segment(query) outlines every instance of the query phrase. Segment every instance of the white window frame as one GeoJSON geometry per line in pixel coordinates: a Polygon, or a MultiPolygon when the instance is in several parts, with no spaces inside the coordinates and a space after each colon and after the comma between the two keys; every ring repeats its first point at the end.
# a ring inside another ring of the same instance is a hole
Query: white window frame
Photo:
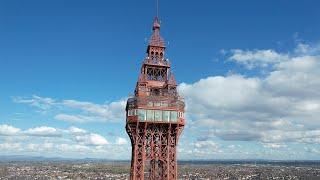
{"type": "Polygon", "coordinates": [[[145,109],[138,109],[138,120],[141,121],[146,121],[147,119],[146,120],[147,114],[145,113],[147,113],[145,109]],[[144,120],[141,120],[139,114],[139,110],[142,111],[144,111],[144,120]]]}
{"type": "Polygon", "coordinates": [[[153,122],[155,118],[155,115],[154,110],[148,109],[146,111],[146,117],[147,121],[153,122]],[[152,116],[153,116],[151,120],[149,117],[148,112],[151,112],[152,116]]]}
{"type": "Polygon", "coordinates": [[[154,121],[157,122],[161,122],[162,120],[162,115],[163,111],[161,110],[154,110],[154,121]],[[156,119],[156,112],[160,112],[159,117],[159,119],[156,119]]]}

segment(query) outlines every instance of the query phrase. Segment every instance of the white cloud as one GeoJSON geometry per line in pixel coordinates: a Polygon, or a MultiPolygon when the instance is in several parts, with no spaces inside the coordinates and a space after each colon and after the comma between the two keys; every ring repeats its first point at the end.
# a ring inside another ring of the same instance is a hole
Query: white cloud
{"type": "Polygon", "coordinates": [[[255,68],[258,67],[267,67],[270,65],[281,62],[286,61],[289,59],[288,55],[279,53],[273,50],[247,50],[235,49],[230,51],[231,55],[228,59],[244,65],[249,69],[255,68]]]}
{"type": "Polygon", "coordinates": [[[69,128],[70,133],[76,135],[84,134],[88,132],[87,131],[83,129],[81,129],[73,126],[69,128]]]}
{"type": "Polygon", "coordinates": [[[38,144],[36,144],[30,143],[32,144],[28,144],[26,148],[28,151],[34,151],[39,150],[38,144]]]}
{"type": "Polygon", "coordinates": [[[198,140],[192,143],[184,144],[187,146],[183,147],[179,146],[178,148],[178,152],[182,155],[183,155],[190,159],[191,158],[211,158],[212,155],[221,154],[223,151],[219,148],[218,144],[211,140],[198,140]]]}
{"type": "MultiPolygon", "coordinates": [[[[24,153],[30,153],[41,155],[45,152],[46,157],[48,155],[60,156],[62,151],[66,157],[81,154],[87,155],[84,157],[92,157],[96,156],[101,157],[105,154],[108,158],[112,152],[114,156],[110,159],[117,157],[123,159],[127,155],[129,155],[126,144],[128,145],[126,138],[119,137],[115,139],[114,143],[109,143],[107,139],[103,136],[97,133],[92,132],[73,126],[67,129],[59,129],[47,126],[43,126],[31,128],[24,130],[8,125],[0,125],[0,127],[7,127],[4,129],[13,129],[12,133],[6,133],[5,138],[0,139],[0,149],[1,153],[9,154],[24,153]],[[117,151],[122,154],[116,155],[117,151]]],[[[78,156],[75,157],[79,158],[78,156]]]]}
{"type": "Polygon", "coordinates": [[[222,55],[229,55],[228,60],[236,62],[236,63],[244,65],[247,69],[272,67],[277,65],[281,63],[290,62],[293,58],[298,57],[305,57],[303,58],[310,56],[310,57],[319,55],[320,49],[320,44],[314,44],[312,45],[300,42],[296,47],[293,52],[285,53],[281,53],[271,49],[265,49],[261,50],[257,49],[253,50],[249,50],[233,49],[229,51],[224,50],[222,51],[222,55]]]}
{"type": "Polygon", "coordinates": [[[223,140],[242,141],[256,141],[265,143],[265,146],[279,147],[282,142],[313,143],[319,144],[320,116],[320,47],[317,52],[316,49],[309,46],[304,48],[291,53],[282,54],[271,50],[261,50],[245,51],[241,50],[233,51],[230,58],[250,67],[257,67],[264,66],[263,63],[271,64],[274,68],[263,77],[258,76],[254,77],[246,77],[242,75],[236,74],[224,76],[213,76],[202,79],[192,84],[182,83],[178,88],[181,95],[185,97],[188,115],[192,121],[192,129],[200,128],[202,132],[200,136],[213,138],[217,137],[223,140]]]}
{"type": "Polygon", "coordinates": [[[303,54],[304,55],[314,55],[319,54],[320,50],[320,43],[316,44],[308,44],[300,42],[297,46],[294,51],[295,54],[299,55],[303,54]]]}
{"type": "Polygon", "coordinates": [[[16,128],[12,126],[6,124],[2,124],[1,126],[0,124],[0,136],[2,135],[6,135],[10,136],[13,135],[17,135],[19,134],[21,130],[18,128],[16,128]]]}
{"type": "Polygon", "coordinates": [[[19,143],[5,143],[7,142],[0,144],[0,150],[7,150],[16,151],[20,149],[21,148],[21,144],[19,143]]]}
{"type": "Polygon", "coordinates": [[[110,103],[98,104],[87,102],[72,100],[56,100],[51,98],[45,97],[41,97],[34,94],[31,98],[21,97],[13,97],[13,102],[18,103],[27,104],[38,109],[41,113],[45,113],[50,112],[54,113],[54,119],[74,123],[102,122],[116,122],[125,119],[125,110],[126,100],[122,99],[123,100],[115,101],[110,103]]]}
{"type": "Polygon", "coordinates": [[[307,152],[311,153],[320,154],[320,149],[318,148],[319,149],[306,147],[304,148],[307,152]]]}
{"type": "Polygon", "coordinates": [[[25,144],[24,146],[24,150],[34,152],[50,152],[56,149],[58,145],[53,144],[55,143],[50,143],[47,142],[43,143],[33,143],[25,144]]]}
{"type": "Polygon", "coordinates": [[[125,138],[119,137],[118,137],[116,141],[116,144],[119,145],[124,145],[128,144],[128,142],[125,138]]]}
{"type": "Polygon", "coordinates": [[[71,107],[76,109],[80,109],[91,113],[104,115],[106,114],[108,109],[106,107],[92,103],[88,102],[84,102],[73,100],[63,100],[62,103],[63,104],[66,106],[71,107]]]}
{"type": "Polygon", "coordinates": [[[103,145],[109,144],[107,140],[102,136],[98,134],[92,133],[91,135],[90,133],[88,144],[93,145],[98,145],[96,146],[103,145]]]}
{"type": "Polygon", "coordinates": [[[214,150],[218,149],[218,145],[214,142],[210,140],[202,140],[204,141],[199,141],[195,142],[194,146],[197,148],[206,148],[207,150],[214,149],[214,150]]]}
{"type": "Polygon", "coordinates": [[[56,144],[56,149],[57,147],[58,151],[71,153],[84,153],[89,152],[91,151],[90,147],[84,145],[72,144],[58,144],[57,146],[56,144]]]}
{"type": "MultiPolygon", "coordinates": [[[[112,121],[122,119],[124,118],[124,109],[126,104],[126,100],[123,100],[112,102],[108,104],[103,104],[101,105],[88,102],[84,102],[72,100],[65,100],[61,103],[65,106],[75,109],[79,109],[85,112],[89,113],[93,115],[93,119],[98,119],[100,118],[104,120],[104,119],[108,119],[112,121]]],[[[79,116],[74,119],[76,121],[87,121],[91,119],[87,117],[89,116],[79,116]]],[[[71,116],[68,118],[72,120],[71,116]]],[[[66,120],[68,119],[67,117],[66,120]]]]}
{"type": "Polygon", "coordinates": [[[33,95],[32,98],[17,97],[13,97],[13,101],[16,103],[19,103],[28,104],[35,107],[39,108],[41,110],[45,111],[49,109],[55,104],[55,100],[54,100],[50,98],[45,98],[35,95],[33,95]]]}
{"type": "Polygon", "coordinates": [[[263,147],[267,148],[276,149],[288,147],[284,144],[282,143],[263,143],[263,147]]]}
{"type": "Polygon", "coordinates": [[[273,143],[290,142],[296,142],[308,144],[320,144],[320,129],[314,130],[305,130],[307,129],[299,130],[293,130],[289,131],[286,129],[282,129],[284,130],[272,130],[261,132],[262,138],[261,136],[261,141],[263,142],[270,143],[275,142],[273,143]]]}
{"type": "MultiPolygon", "coordinates": [[[[188,104],[198,104],[203,106],[197,106],[196,112],[202,113],[201,111],[199,112],[199,108],[204,110],[208,107],[213,108],[221,107],[222,108],[240,108],[244,106],[251,106],[252,102],[256,101],[255,97],[257,96],[261,87],[259,79],[255,78],[246,78],[240,75],[230,75],[232,76],[225,77],[219,76],[209,77],[205,79],[202,79],[197,82],[193,84],[189,84],[183,83],[179,85],[179,89],[182,94],[188,101],[193,101],[188,104]]],[[[192,109],[187,109],[192,111],[193,107],[192,109]]]]}
{"type": "Polygon", "coordinates": [[[292,61],[283,62],[277,65],[276,70],[271,72],[269,76],[265,80],[265,85],[268,87],[265,87],[269,89],[278,96],[284,96],[298,98],[302,98],[308,100],[315,98],[319,100],[320,94],[320,83],[319,79],[320,73],[319,69],[320,65],[320,56],[302,56],[300,57],[295,57],[290,60],[292,61]]]}
{"type": "Polygon", "coordinates": [[[73,123],[80,123],[97,122],[102,121],[102,123],[105,119],[101,117],[90,116],[80,115],[76,115],[62,114],[58,114],[56,115],[55,115],[54,119],[68,122],[73,123]]]}
{"type": "Polygon", "coordinates": [[[24,130],[24,134],[31,136],[35,136],[50,137],[57,137],[62,136],[61,131],[60,133],[57,129],[50,127],[44,126],[40,126],[42,127],[31,128],[25,131],[24,130]]]}
{"type": "Polygon", "coordinates": [[[106,145],[110,143],[102,136],[98,134],[94,133],[85,133],[87,134],[76,135],[74,136],[74,140],[80,144],[82,145],[97,146],[106,145]]]}

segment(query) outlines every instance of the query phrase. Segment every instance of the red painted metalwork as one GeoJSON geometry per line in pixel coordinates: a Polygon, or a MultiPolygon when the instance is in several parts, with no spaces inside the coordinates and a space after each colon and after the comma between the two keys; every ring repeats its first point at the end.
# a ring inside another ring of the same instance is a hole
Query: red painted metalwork
{"type": "Polygon", "coordinates": [[[141,70],[135,90],[135,96],[128,99],[126,109],[127,114],[126,119],[126,130],[131,140],[132,148],[132,152],[130,180],[151,179],[153,180],[158,179],[172,180],[177,179],[177,152],[176,148],[178,143],[179,136],[181,133],[185,124],[184,113],[185,104],[182,98],[178,95],[176,82],[174,76],[170,70],[170,64],[168,60],[164,58],[165,48],[165,44],[163,39],[160,35],[160,24],[158,18],[155,18],[153,25],[153,33],[150,39],[147,51],[147,56],[142,64],[141,70]]]}

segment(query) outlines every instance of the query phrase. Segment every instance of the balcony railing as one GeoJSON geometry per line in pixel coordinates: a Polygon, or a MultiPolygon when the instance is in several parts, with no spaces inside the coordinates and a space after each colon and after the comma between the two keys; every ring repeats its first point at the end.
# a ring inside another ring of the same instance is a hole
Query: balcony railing
{"type": "Polygon", "coordinates": [[[147,57],[146,58],[143,62],[145,64],[153,65],[157,65],[170,66],[170,63],[168,59],[152,58],[154,59],[147,57]]]}
{"type": "Polygon", "coordinates": [[[185,102],[184,104],[183,98],[179,97],[168,97],[154,96],[150,96],[148,97],[133,97],[128,99],[128,107],[136,107],[137,105],[141,106],[145,106],[157,108],[184,108],[185,106],[185,102]]]}

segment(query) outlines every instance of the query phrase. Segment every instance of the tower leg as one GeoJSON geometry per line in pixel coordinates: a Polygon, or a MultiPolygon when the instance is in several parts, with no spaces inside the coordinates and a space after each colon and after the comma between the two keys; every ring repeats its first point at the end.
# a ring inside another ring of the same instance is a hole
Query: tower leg
{"type": "Polygon", "coordinates": [[[131,140],[132,146],[132,152],[131,169],[130,180],[141,180],[145,179],[156,180],[176,180],[178,176],[177,173],[176,148],[178,137],[182,129],[175,125],[163,124],[156,124],[158,125],[144,123],[127,125],[127,130],[131,140]]]}

